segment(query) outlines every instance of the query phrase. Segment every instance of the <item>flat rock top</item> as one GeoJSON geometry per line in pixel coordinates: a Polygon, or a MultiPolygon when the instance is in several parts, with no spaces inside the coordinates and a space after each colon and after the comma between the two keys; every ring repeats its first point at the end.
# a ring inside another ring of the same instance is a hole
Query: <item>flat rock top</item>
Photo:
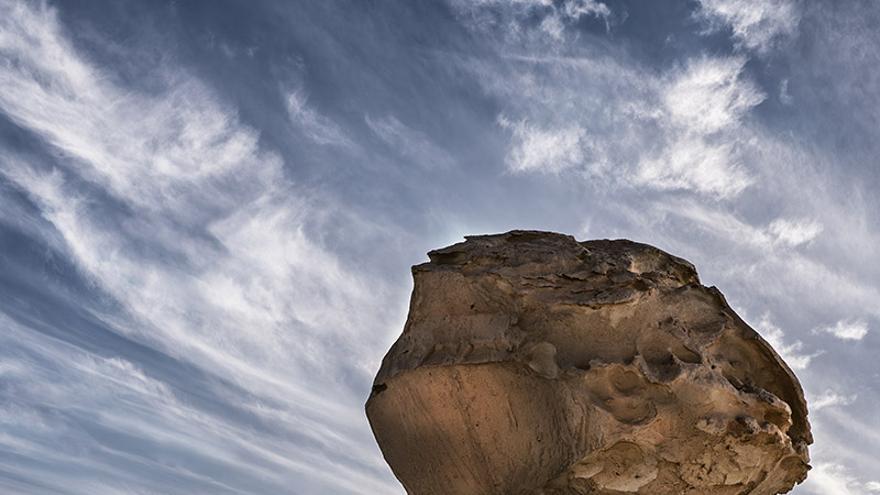
{"type": "Polygon", "coordinates": [[[735,314],[715,287],[702,287],[693,264],[648,245],[622,240],[576,241],[573,237],[550,232],[514,231],[503,234],[466,237],[466,242],[429,252],[430,262],[412,267],[415,283],[405,330],[385,357],[367,404],[367,414],[388,463],[411,495],[448,494],[774,494],[787,492],[806,476],[811,438],[803,393],[795,376],[769,344],[735,314]]]}

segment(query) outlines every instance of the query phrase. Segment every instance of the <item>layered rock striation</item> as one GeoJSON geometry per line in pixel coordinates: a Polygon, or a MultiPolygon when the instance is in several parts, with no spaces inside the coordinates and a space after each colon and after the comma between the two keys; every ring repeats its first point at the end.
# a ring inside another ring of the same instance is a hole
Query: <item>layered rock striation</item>
{"type": "Polygon", "coordinates": [[[413,267],[415,285],[404,333],[386,354],[366,407],[374,434],[390,466],[410,495],[552,494],[769,495],[787,492],[806,477],[811,438],[805,401],[797,378],[766,341],[737,316],[716,288],[702,286],[691,263],[650,246],[625,240],[577,242],[573,237],[549,232],[515,231],[504,234],[466,237],[467,241],[429,253],[430,262],[413,267]]]}

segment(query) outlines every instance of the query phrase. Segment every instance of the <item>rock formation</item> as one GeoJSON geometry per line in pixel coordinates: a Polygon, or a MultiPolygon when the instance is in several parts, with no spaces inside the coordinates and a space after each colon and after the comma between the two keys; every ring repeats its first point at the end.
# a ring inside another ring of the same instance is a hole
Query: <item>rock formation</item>
{"type": "Polygon", "coordinates": [[[467,241],[429,253],[430,262],[412,267],[415,281],[408,319],[402,335],[386,355],[366,407],[371,426],[388,463],[410,495],[569,494],[732,495],[785,493],[806,477],[811,438],[805,401],[798,380],[769,344],[735,314],[716,287],[703,287],[692,264],[650,246],[625,240],[578,242],[570,236],[547,232],[515,231],[504,234],[466,237],[467,241]]]}

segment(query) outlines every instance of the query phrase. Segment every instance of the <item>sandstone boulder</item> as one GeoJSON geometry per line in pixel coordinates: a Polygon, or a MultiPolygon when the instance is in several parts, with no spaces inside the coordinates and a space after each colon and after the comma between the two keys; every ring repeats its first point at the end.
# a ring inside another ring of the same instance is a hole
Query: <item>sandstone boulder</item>
{"type": "Polygon", "coordinates": [[[402,335],[386,355],[365,408],[374,434],[390,466],[410,495],[555,494],[754,495],[785,493],[806,477],[811,438],[805,401],[797,378],[766,341],[736,315],[716,288],[702,286],[691,263],[650,246],[625,240],[578,242],[570,236],[547,232],[515,231],[504,234],[466,237],[467,241],[429,253],[430,262],[413,267],[414,285],[408,319],[402,335]]]}

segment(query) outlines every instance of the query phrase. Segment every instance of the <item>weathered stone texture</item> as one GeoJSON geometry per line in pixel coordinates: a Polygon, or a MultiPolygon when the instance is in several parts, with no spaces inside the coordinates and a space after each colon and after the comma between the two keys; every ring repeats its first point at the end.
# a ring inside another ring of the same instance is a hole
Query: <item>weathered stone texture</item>
{"type": "Polygon", "coordinates": [[[514,231],[505,234],[467,237],[467,241],[429,253],[430,262],[413,267],[415,283],[406,329],[385,357],[367,405],[368,418],[388,463],[411,495],[552,494],[757,495],[785,493],[806,477],[811,439],[804,396],[796,377],[766,341],[737,316],[716,288],[702,286],[692,264],[647,245],[623,240],[578,242],[570,236],[546,232],[514,231]]]}

